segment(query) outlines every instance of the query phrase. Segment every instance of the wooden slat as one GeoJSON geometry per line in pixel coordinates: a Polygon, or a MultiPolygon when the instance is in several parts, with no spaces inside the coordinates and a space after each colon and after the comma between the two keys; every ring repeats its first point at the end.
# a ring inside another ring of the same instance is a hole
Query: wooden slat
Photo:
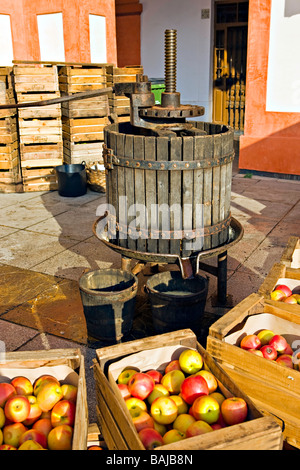
{"type": "MultiPolygon", "coordinates": [[[[169,201],[169,176],[167,171],[161,170],[157,170],[157,201],[158,207],[168,205],[169,201]]],[[[157,153],[156,157],[157,161],[161,161],[163,165],[163,162],[168,159],[169,151],[169,141],[168,137],[157,137],[157,153]]],[[[158,241],[158,252],[161,254],[169,254],[169,240],[161,238],[158,241]]],[[[158,228],[162,231],[164,224],[162,219],[164,215],[159,214],[158,228]]]]}
{"type": "MultiPolygon", "coordinates": [[[[152,170],[145,170],[145,185],[146,203],[148,218],[148,224],[149,238],[147,242],[147,251],[151,253],[157,253],[157,248],[158,244],[156,239],[151,238],[150,234],[151,230],[151,218],[153,215],[153,211],[154,207],[157,203],[156,188],[156,172],[152,170]]],[[[150,161],[156,161],[156,139],[154,136],[150,136],[145,139],[145,158],[150,161]]]]}
{"type": "MultiPolygon", "coordinates": [[[[137,231],[140,229],[144,231],[147,227],[146,216],[144,209],[146,200],[145,197],[145,179],[144,170],[138,169],[134,169],[135,193],[135,203],[137,206],[137,215],[136,219],[138,223],[136,227],[137,231]]],[[[145,157],[144,145],[145,137],[143,136],[134,136],[134,152],[133,156],[134,160],[143,160],[145,157]]],[[[137,237],[137,251],[145,251],[146,245],[146,240],[142,235],[137,237]]]]}
{"type": "MultiPolygon", "coordinates": [[[[129,215],[128,214],[130,207],[132,207],[135,202],[135,195],[134,172],[134,168],[127,168],[126,171],[125,185],[125,189],[127,201],[127,214],[128,226],[134,219],[134,217],[129,215]]],[[[125,134],[125,144],[124,151],[129,160],[134,158],[134,135],[125,134]]],[[[127,247],[131,250],[136,250],[137,244],[137,240],[129,236],[128,235],[127,243],[127,247]]]]}

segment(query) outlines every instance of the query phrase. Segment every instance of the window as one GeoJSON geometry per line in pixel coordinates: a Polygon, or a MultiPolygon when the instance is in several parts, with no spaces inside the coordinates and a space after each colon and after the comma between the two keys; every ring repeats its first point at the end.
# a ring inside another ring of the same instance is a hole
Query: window
{"type": "Polygon", "coordinates": [[[106,18],[102,16],[89,14],[90,38],[90,44],[91,62],[96,63],[107,63],[106,38],[106,18]]]}
{"type": "Polygon", "coordinates": [[[65,60],[64,42],[63,29],[63,20],[62,13],[55,13],[53,14],[47,14],[37,15],[38,28],[41,60],[44,61],[53,61],[57,62],[61,61],[64,62],[65,60]]]}

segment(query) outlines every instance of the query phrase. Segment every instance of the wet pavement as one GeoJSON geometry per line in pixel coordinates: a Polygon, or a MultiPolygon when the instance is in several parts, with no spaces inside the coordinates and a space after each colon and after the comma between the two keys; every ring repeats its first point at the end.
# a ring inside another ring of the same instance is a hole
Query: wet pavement
{"type": "MultiPolygon", "coordinates": [[[[85,270],[121,268],[121,256],[102,244],[94,235],[92,229],[98,206],[105,202],[105,194],[89,191],[86,195],[76,198],[60,197],[57,191],[7,194],[0,194],[0,340],[4,342],[6,351],[46,350],[56,348],[79,348],[85,357],[90,423],[95,421],[95,399],[92,364],[96,349],[104,344],[88,336],[78,284],[78,279],[85,270]]],[[[238,174],[235,169],[232,182],[231,206],[232,214],[244,227],[244,238],[228,252],[227,286],[228,290],[228,304],[225,309],[216,304],[217,278],[209,274],[209,291],[199,339],[204,346],[209,325],[230,308],[258,289],[274,263],[279,261],[290,236],[299,236],[300,200],[300,182],[238,174]]],[[[139,286],[132,334],[125,340],[138,338],[155,334],[153,327],[149,302],[144,290],[144,285],[152,272],[147,264],[144,270],[138,274],[139,286]]],[[[216,260],[212,258],[208,263],[215,264],[216,260]]],[[[169,269],[168,265],[159,269],[169,269]]]]}

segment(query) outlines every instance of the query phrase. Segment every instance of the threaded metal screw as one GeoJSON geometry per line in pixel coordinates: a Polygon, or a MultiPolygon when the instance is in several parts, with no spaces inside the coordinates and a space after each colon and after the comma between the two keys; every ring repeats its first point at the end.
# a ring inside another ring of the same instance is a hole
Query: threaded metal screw
{"type": "Polygon", "coordinates": [[[177,53],[177,30],[173,29],[165,30],[165,91],[171,93],[176,93],[176,85],[177,53]]]}

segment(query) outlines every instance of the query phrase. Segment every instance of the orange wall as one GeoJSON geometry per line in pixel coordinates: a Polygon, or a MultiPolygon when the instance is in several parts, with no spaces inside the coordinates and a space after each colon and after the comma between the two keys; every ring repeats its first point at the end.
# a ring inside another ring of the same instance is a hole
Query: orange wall
{"type": "Polygon", "coordinates": [[[267,112],[266,107],[268,60],[271,6],[270,0],[250,0],[249,6],[248,52],[247,59],[247,79],[245,125],[244,135],[240,139],[240,148],[239,165],[240,169],[262,172],[280,173],[290,175],[300,175],[300,113],[274,112],[267,112]]]}
{"type": "Polygon", "coordinates": [[[39,42],[38,35],[37,14],[57,13],[61,12],[63,15],[63,22],[65,45],[65,62],[90,62],[89,21],[89,14],[101,15],[106,17],[107,45],[107,62],[117,64],[116,30],[115,11],[115,0],[9,0],[0,0],[0,14],[10,14],[12,31],[14,56],[15,60],[31,60],[40,61],[40,55],[39,42]]]}

